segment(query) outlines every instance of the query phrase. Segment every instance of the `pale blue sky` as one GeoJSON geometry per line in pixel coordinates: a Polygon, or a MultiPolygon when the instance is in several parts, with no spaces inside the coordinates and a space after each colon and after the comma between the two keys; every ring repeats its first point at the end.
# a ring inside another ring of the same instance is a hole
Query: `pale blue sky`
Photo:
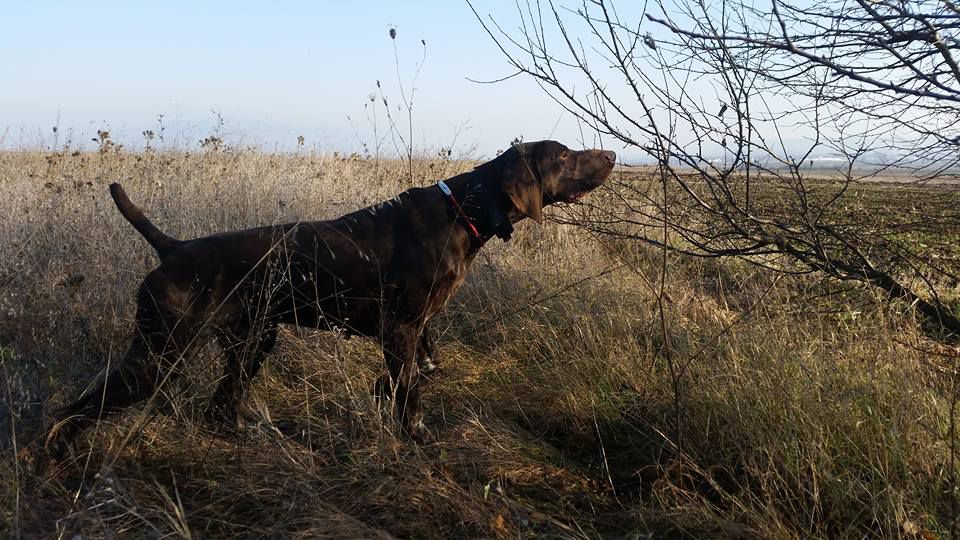
{"type": "MultiPolygon", "coordinates": [[[[121,142],[140,144],[142,130],[155,127],[157,114],[165,115],[168,139],[179,132],[183,140],[192,144],[216,125],[211,109],[222,111],[228,138],[269,146],[292,147],[297,135],[325,150],[358,150],[359,140],[374,141],[363,107],[379,78],[392,102],[400,102],[389,27],[397,28],[402,76],[408,84],[422,55],[420,39],[427,40],[427,58],[417,85],[414,117],[416,146],[448,146],[459,126],[467,126],[457,142],[460,147],[479,145],[479,155],[488,155],[519,134],[530,140],[551,136],[575,146],[580,134],[575,123],[528,78],[517,78],[495,85],[479,85],[465,79],[495,79],[511,71],[464,1],[452,0],[427,2],[155,2],[12,2],[4,6],[0,32],[0,50],[5,51],[0,84],[0,134],[6,147],[47,143],[58,117],[62,135],[71,127],[86,141],[100,128],[108,128],[121,142]]],[[[512,17],[516,9],[513,1],[480,2],[477,10],[512,17]]]]}

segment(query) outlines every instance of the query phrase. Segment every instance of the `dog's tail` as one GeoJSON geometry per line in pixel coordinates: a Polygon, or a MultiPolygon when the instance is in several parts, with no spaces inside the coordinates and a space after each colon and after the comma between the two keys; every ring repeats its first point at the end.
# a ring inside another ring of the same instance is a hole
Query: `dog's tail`
{"type": "Polygon", "coordinates": [[[122,187],[117,183],[112,183],[109,187],[111,195],[119,211],[148,242],[157,252],[161,258],[177,247],[182,242],[165,234],[152,224],[139,208],[130,201],[122,187]]]}

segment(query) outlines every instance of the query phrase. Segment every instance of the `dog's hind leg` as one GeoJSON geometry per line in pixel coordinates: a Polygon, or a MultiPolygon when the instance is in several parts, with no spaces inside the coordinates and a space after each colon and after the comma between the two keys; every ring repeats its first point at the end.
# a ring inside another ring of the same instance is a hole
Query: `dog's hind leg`
{"type": "Polygon", "coordinates": [[[97,422],[100,418],[128,407],[150,396],[160,383],[162,375],[158,362],[152,356],[144,340],[140,336],[136,337],[118,366],[109,372],[100,383],[82,395],[79,399],[55,412],[45,442],[48,453],[55,458],[61,457],[66,445],[70,443],[80,431],[97,422]]]}
{"type": "Polygon", "coordinates": [[[180,372],[179,363],[202,343],[195,320],[185,314],[188,311],[179,306],[174,310],[171,303],[156,301],[152,290],[146,283],[140,289],[138,301],[138,330],[124,356],[114,369],[108,372],[100,383],[82,395],[79,399],[55,412],[45,440],[47,452],[51,457],[59,458],[69,443],[84,429],[97,422],[100,418],[124,409],[153,395],[163,382],[176,376],[180,372]]]}
{"type": "Polygon", "coordinates": [[[237,419],[237,406],[245,393],[249,383],[257,374],[266,356],[276,344],[277,328],[274,323],[266,323],[266,327],[259,332],[241,331],[225,332],[219,336],[225,355],[224,373],[207,410],[206,415],[210,421],[224,422],[229,426],[235,426],[237,419]]]}

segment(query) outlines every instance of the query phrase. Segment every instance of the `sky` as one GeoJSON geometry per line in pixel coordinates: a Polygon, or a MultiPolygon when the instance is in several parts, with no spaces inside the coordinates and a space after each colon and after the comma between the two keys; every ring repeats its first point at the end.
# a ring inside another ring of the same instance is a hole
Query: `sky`
{"type": "MultiPolygon", "coordinates": [[[[331,151],[360,151],[362,143],[375,147],[368,100],[380,79],[385,96],[396,105],[400,100],[393,46],[388,31],[395,27],[400,74],[407,94],[426,45],[426,56],[416,85],[413,116],[415,146],[423,149],[453,146],[459,153],[475,147],[477,157],[488,156],[520,135],[526,140],[554,138],[582,148],[577,122],[545,95],[532,79],[519,77],[496,84],[479,84],[468,80],[496,80],[512,71],[464,1],[446,1],[262,2],[11,2],[4,5],[0,33],[0,50],[5,51],[0,84],[0,147],[24,147],[52,144],[52,126],[59,125],[58,140],[61,145],[72,128],[74,141],[87,141],[100,129],[109,130],[116,141],[135,147],[143,144],[142,131],[158,129],[158,115],[162,115],[167,139],[192,144],[217,129],[217,113],[225,120],[221,132],[229,142],[291,149],[302,134],[308,147],[331,151]]],[[[480,13],[516,14],[514,1],[480,2],[475,3],[480,13]]],[[[384,133],[383,107],[378,103],[378,133],[384,133]]],[[[388,138],[383,151],[393,150],[388,138]]]]}

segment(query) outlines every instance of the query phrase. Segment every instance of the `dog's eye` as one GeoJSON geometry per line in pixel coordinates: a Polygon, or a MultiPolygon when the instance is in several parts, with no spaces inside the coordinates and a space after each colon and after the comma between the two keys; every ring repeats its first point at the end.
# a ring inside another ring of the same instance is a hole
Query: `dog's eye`
{"type": "Polygon", "coordinates": [[[569,158],[570,154],[568,150],[562,150],[559,157],[565,160],[569,158]]]}

